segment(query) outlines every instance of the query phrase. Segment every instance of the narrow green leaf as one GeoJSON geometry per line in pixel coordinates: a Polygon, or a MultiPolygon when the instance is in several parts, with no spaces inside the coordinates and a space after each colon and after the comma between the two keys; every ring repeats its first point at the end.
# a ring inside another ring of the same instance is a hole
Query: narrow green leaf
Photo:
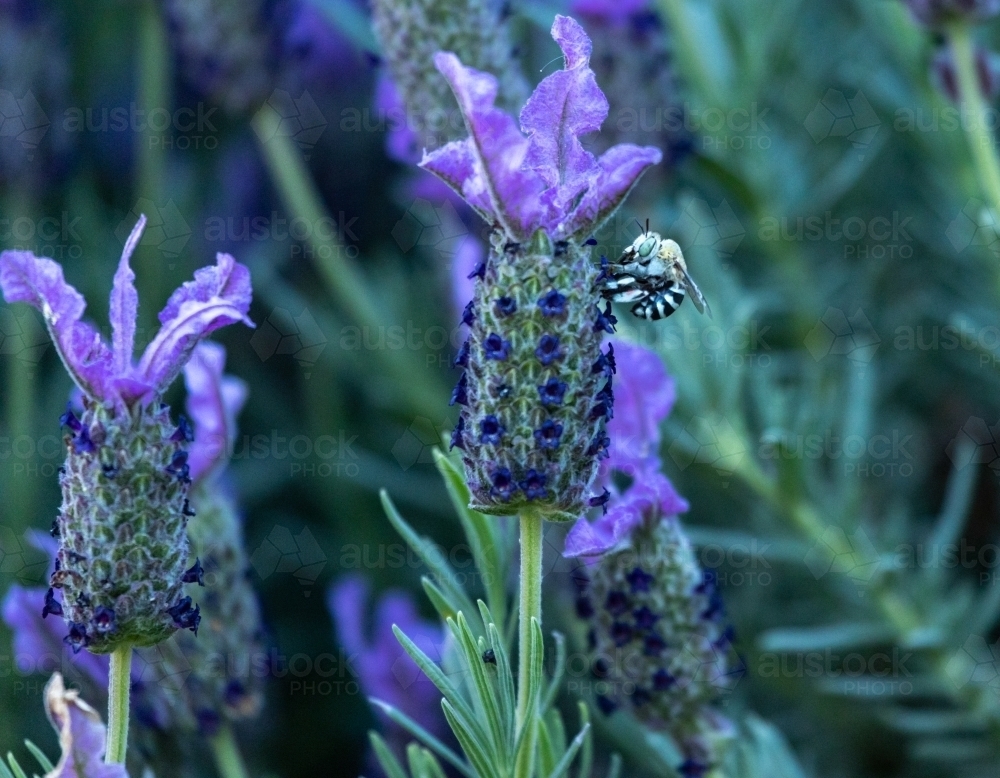
{"type": "Polygon", "coordinates": [[[558,695],[565,670],[566,656],[566,645],[565,638],[560,632],[553,632],[552,635],[555,641],[556,657],[555,667],[542,706],[543,711],[548,710],[552,705],[558,695]]]}
{"type": "Polygon", "coordinates": [[[448,600],[458,605],[458,610],[469,613],[475,612],[473,605],[463,588],[457,585],[455,573],[433,541],[418,534],[401,516],[386,491],[382,490],[380,494],[382,505],[387,517],[392,525],[427,566],[433,581],[448,595],[448,600]]]}
{"type": "Polygon", "coordinates": [[[613,753],[611,757],[607,778],[620,778],[622,767],[622,757],[617,753],[613,753]]]}
{"type": "Polygon", "coordinates": [[[26,774],[21,767],[12,753],[8,751],[8,759],[11,769],[14,774],[15,778],[27,778],[26,774]]]}
{"type": "Polygon", "coordinates": [[[42,751],[31,741],[26,739],[24,742],[25,745],[35,758],[45,772],[51,772],[55,769],[54,766],[42,751]]]}
{"type": "Polygon", "coordinates": [[[585,735],[584,743],[582,749],[578,773],[578,778],[591,778],[591,774],[593,762],[593,737],[589,726],[590,722],[589,709],[586,703],[582,700],[578,702],[578,708],[580,715],[580,722],[581,730],[585,735]]]}
{"type": "Polygon", "coordinates": [[[447,778],[447,777],[443,769],[433,754],[426,749],[423,749],[424,760],[429,778],[447,778]]]}
{"type": "Polygon", "coordinates": [[[0,778],[14,778],[14,776],[4,762],[2,758],[0,758],[0,778]]]}
{"type": "Polygon", "coordinates": [[[468,778],[475,778],[473,771],[455,752],[405,714],[387,703],[376,698],[370,698],[370,702],[380,708],[393,721],[406,730],[468,778]]]}
{"type": "Polygon", "coordinates": [[[477,736],[456,713],[456,710],[447,699],[442,701],[442,708],[449,725],[456,736],[467,757],[477,772],[480,778],[501,778],[495,766],[490,760],[483,747],[483,739],[477,736]]]}
{"type": "MultiPolygon", "coordinates": [[[[979,469],[974,466],[953,469],[947,482],[943,504],[930,540],[930,548],[940,549],[955,542],[962,530],[974,493],[979,469]]],[[[957,462],[972,461],[972,452],[976,446],[974,441],[963,439],[958,442],[958,450],[951,459],[957,462]]]]}
{"type": "Polygon", "coordinates": [[[446,622],[449,619],[455,618],[459,612],[457,604],[450,600],[448,597],[429,577],[424,576],[420,578],[422,586],[430,601],[442,620],[446,622]]]}
{"type": "Polygon", "coordinates": [[[530,656],[529,679],[527,691],[529,701],[522,726],[518,734],[515,749],[515,776],[531,776],[534,762],[536,737],[539,714],[540,692],[542,680],[543,640],[538,619],[532,618],[532,629],[529,647],[530,656]]]}
{"type": "Polygon", "coordinates": [[[552,709],[543,714],[547,722],[555,753],[561,757],[565,751],[567,746],[565,729],[560,711],[556,709],[552,709]]]}
{"type": "Polygon", "coordinates": [[[426,772],[424,768],[420,746],[416,743],[411,742],[407,746],[406,750],[407,758],[410,774],[413,778],[427,778],[426,772]]]}
{"type": "Polygon", "coordinates": [[[487,742],[486,734],[479,726],[473,711],[438,665],[434,662],[401,631],[397,626],[393,625],[393,631],[402,646],[451,704],[462,719],[477,735],[480,741],[487,742]]]}
{"type": "Polygon", "coordinates": [[[548,778],[560,778],[567,773],[572,762],[583,745],[587,738],[590,727],[589,722],[574,739],[564,754],[562,758],[548,775],[548,778]]]}
{"type": "Polygon", "coordinates": [[[544,718],[538,719],[537,738],[537,754],[538,774],[544,776],[550,774],[559,760],[559,755],[556,750],[548,725],[544,718]]]}
{"type": "Polygon", "coordinates": [[[457,642],[462,648],[469,666],[474,693],[473,697],[475,706],[485,720],[491,737],[492,754],[496,759],[502,772],[506,773],[510,751],[510,744],[506,739],[506,730],[501,717],[497,691],[487,673],[478,642],[472,632],[464,615],[459,613],[457,619],[448,622],[457,642]]]}
{"type": "Polygon", "coordinates": [[[497,678],[501,716],[506,725],[506,737],[508,743],[513,742],[515,730],[516,698],[514,679],[508,655],[502,638],[495,624],[489,621],[487,629],[496,660],[497,678]]]}
{"type": "Polygon", "coordinates": [[[369,733],[369,739],[373,749],[379,762],[386,774],[387,778],[408,778],[406,772],[403,768],[382,737],[377,733],[373,731],[369,733]]]}
{"type": "Polygon", "coordinates": [[[471,547],[478,571],[482,577],[487,600],[500,625],[504,624],[507,609],[506,574],[506,549],[499,531],[497,519],[469,509],[470,493],[463,476],[452,461],[439,449],[434,448],[435,464],[444,479],[447,490],[471,547]]]}

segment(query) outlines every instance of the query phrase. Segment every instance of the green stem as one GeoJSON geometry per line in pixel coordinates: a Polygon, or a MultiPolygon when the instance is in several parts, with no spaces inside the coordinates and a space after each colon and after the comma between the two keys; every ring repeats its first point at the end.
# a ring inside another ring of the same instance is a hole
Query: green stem
{"type": "Polygon", "coordinates": [[[532,667],[538,660],[532,649],[533,622],[541,626],[542,604],[543,516],[539,513],[527,510],[520,515],[520,577],[518,703],[516,714],[516,729],[518,733],[527,728],[524,744],[519,751],[515,767],[515,778],[530,778],[534,767],[537,733],[538,710],[534,707],[540,691],[531,684],[532,667]]]}
{"type": "Polygon", "coordinates": [[[128,645],[117,649],[110,656],[108,699],[108,735],[105,762],[109,764],[116,763],[124,765],[128,740],[130,675],[132,656],[132,648],[128,645]]]}
{"type": "Polygon", "coordinates": [[[519,661],[517,725],[519,729],[523,724],[530,705],[530,670],[533,658],[530,651],[532,627],[532,617],[541,624],[542,610],[541,583],[542,583],[543,519],[540,514],[526,510],[520,517],[520,598],[519,621],[519,661]]]}
{"type": "Polygon", "coordinates": [[[970,25],[964,22],[955,22],[947,31],[957,76],[959,96],[962,109],[962,125],[967,135],[981,185],[986,192],[994,212],[1000,215],[1000,164],[994,138],[989,129],[988,118],[989,107],[982,93],[975,58],[975,48],[970,25]]]}
{"type": "Polygon", "coordinates": [[[211,740],[211,744],[215,761],[219,774],[224,778],[250,778],[248,770],[240,752],[239,747],[231,727],[227,724],[222,726],[220,730],[211,740]]]}
{"type": "MultiPolygon", "coordinates": [[[[347,247],[329,230],[320,227],[336,223],[325,207],[322,197],[311,176],[300,151],[289,136],[279,131],[280,117],[265,105],[253,118],[253,128],[270,175],[291,215],[311,225],[308,236],[314,265],[331,295],[357,326],[375,331],[385,325],[361,274],[347,255],[347,247]]],[[[375,351],[383,360],[387,372],[394,376],[401,391],[405,393],[412,410],[425,414],[435,414],[440,405],[440,393],[426,379],[426,369],[413,358],[401,360],[397,352],[375,351]]]]}

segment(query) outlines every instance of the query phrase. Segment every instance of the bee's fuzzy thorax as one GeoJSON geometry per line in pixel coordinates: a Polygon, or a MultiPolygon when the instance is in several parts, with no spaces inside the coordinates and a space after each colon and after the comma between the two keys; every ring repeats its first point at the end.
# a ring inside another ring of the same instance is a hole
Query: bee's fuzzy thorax
{"type": "Polygon", "coordinates": [[[590,258],[590,248],[570,242],[555,246],[541,230],[530,243],[511,248],[499,233],[481,279],[477,284],[465,371],[454,401],[464,407],[453,443],[463,449],[474,509],[493,514],[512,514],[529,504],[555,519],[574,519],[587,509],[592,483],[607,445],[603,424],[613,411],[612,369],[602,355],[601,344],[608,318],[596,305],[594,286],[598,272],[590,258]]]}

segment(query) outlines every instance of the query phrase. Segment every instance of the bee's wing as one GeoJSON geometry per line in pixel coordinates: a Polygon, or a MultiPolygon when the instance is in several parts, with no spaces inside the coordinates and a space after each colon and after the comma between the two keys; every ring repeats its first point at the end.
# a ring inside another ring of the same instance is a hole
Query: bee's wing
{"type": "Polygon", "coordinates": [[[713,318],[710,307],[704,296],[686,270],[682,270],[678,268],[681,281],[698,311],[703,314],[707,313],[710,318],[713,318]]]}

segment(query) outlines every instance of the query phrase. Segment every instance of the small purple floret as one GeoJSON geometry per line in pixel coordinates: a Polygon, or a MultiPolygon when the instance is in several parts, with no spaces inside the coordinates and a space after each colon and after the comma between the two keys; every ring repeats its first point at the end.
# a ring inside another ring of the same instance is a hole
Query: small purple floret
{"type": "Polygon", "coordinates": [[[543,365],[547,366],[557,359],[561,359],[564,355],[560,348],[560,342],[558,337],[550,334],[544,334],[540,339],[539,344],[535,351],[535,355],[543,365]]]}
{"type": "Polygon", "coordinates": [[[106,634],[115,630],[116,626],[116,616],[113,609],[105,606],[98,606],[95,610],[94,615],[91,621],[95,631],[100,634],[106,634]]]}
{"type": "Polygon", "coordinates": [[[563,431],[563,425],[559,422],[548,419],[541,426],[533,432],[538,448],[554,450],[558,448],[560,444],[563,431]]]}
{"type": "Polygon", "coordinates": [[[567,387],[567,383],[555,378],[551,378],[543,385],[538,387],[540,398],[543,405],[549,407],[562,405],[567,387]]]}
{"type": "Polygon", "coordinates": [[[552,290],[539,299],[538,305],[543,315],[551,317],[560,316],[564,314],[567,297],[556,290],[552,290]]]}
{"type": "Polygon", "coordinates": [[[499,335],[495,333],[491,333],[484,341],[484,350],[486,358],[501,361],[507,360],[509,354],[511,345],[509,341],[505,340],[499,335]]]}
{"type": "Polygon", "coordinates": [[[42,616],[44,619],[47,615],[62,616],[64,613],[63,608],[61,603],[55,599],[54,591],[50,586],[45,594],[44,605],[42,611],[42,616]]]}
{"type": "Polygon", "coordinates": [[[528,500],[541,499],[545,499],[548,494],[548,490],[545,485],[546,483],[546,475],[538,472],[534,469],[529,469],[525,475],[525,479],[520,482],[520,486],[528,500]]]}
{"type": "Polygon", "coordinates": [[[204,586],[204,570],[200,562],[200,559],[196,559],[195,563],[182,575],[182,583],[196,583],[200,586],[204,586]]]}
{"type": "Polygon", "coordinates": [[[480,421],[480,427],[481,432],[480,441],[485,444],[499,445],[505,429],[495,415],[490,414],[480,421]]]}
{"type": "Polygon", "coordinates": [[[499,467],[492,473],[491,478],[492,484],[491,493],[499,498],[506,503],[517,490],[517,486],[509,469],[504,467],[499,467]]]}

